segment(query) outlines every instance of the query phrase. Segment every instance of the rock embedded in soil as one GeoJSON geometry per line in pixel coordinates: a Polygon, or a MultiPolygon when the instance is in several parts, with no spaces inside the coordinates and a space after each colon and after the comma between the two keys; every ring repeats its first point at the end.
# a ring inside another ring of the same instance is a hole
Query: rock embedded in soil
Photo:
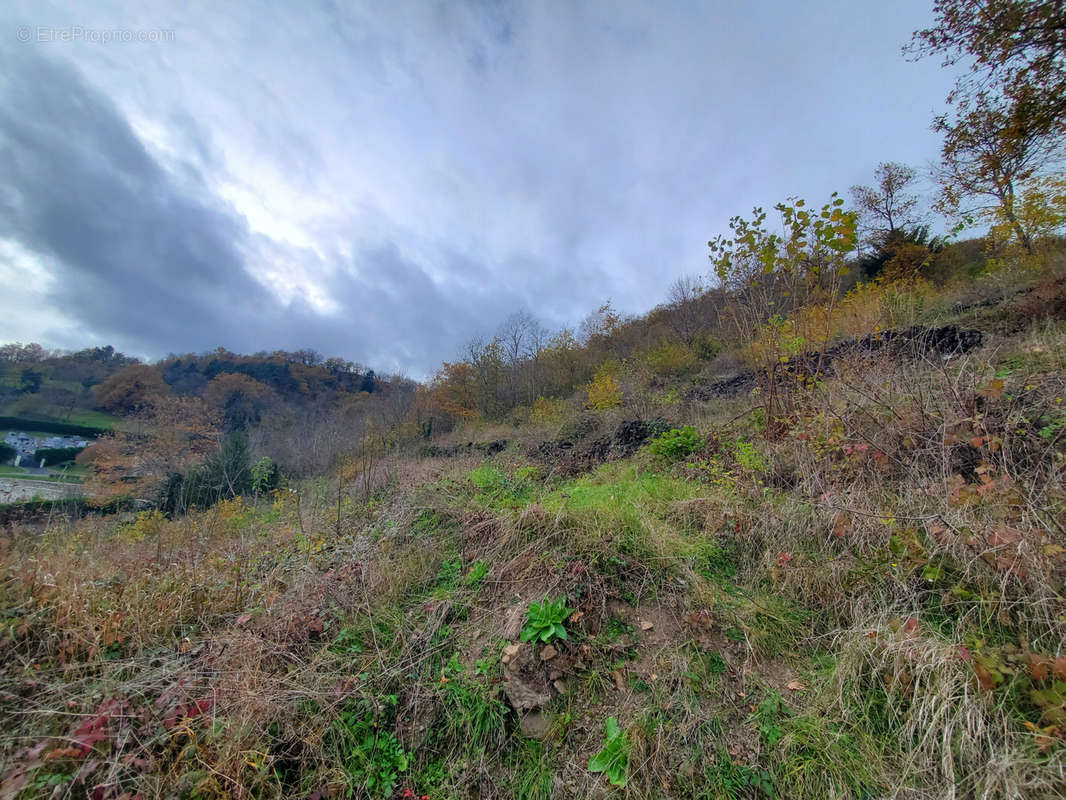
{"type": "Polygon", "coordinates": [[[548,661],[555,657],[559,652],[550,644],[541,649],[540,656],[541,661],[548,661]]]}
{"type": "Polygon", "coordinates": [[[522,631],[525,612],[525,608],[522,604],[517,604],[508,609],[504,615],[498,630],[500,637],[508,640],[512,640],[518,637],[522,631]]]}
{"type": "Polygon", "coordinates": [[[542,689],[533,682],[524,679],[520,676],[507,673],[507,679],[504,683],[504,691],[513,708],[517,711],[526,711],[541,707],[551,701],[551,697],[547,690],[542,689]]]}
{"type": "Polygon", "coordinates": [[[504,678],[503,689],[513,708],[520,713],[538,708],[548,703],[551,699],[551,690],[547,682],[543,669],[531,648],[521,648],[503,667],[504,678]]]}
{"type": "Polygon", "coordinates": [[[547,716],[539,712],[529,712],[520,716],[520,730],[526,737],[535,739],[542,740],[546,737],[550,728],[550,721],[547,716]]]}
{"type": "Polygon", "coordinates": [[[501,657],[501,662],[506,665],[512,661],[518,654],[521,648],[521,644],[511,644],[504,647],[502,656],[501,657]]]}

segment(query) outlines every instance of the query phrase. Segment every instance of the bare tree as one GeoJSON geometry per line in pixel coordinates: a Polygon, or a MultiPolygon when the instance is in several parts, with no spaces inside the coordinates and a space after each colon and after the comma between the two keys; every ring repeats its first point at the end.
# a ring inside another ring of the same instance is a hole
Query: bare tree
{"type": "Polygon", "coordinates": [[[679,277],[670,285],[668,299],[672,312],[670,323],[679,337],[683,339],[686,344],[691,344],[698,332],[701,324],[698,305],[699,301],[705,293],[705,289],[698,277],[686,274],[679,277]]]}
{"type": "Polygon", "coordinates": [[[387,437],[397,428],[407,415],[413,404],[417,383],[407,377],[404,372],[379,377],[379,389],[364,402],[368,403],[366,414],[383,437],[387,437]]]}
{"type": "Polygon", "coordinates": [[[527,339],[526,355],[529,365],[530,403],[534,402],[537,396],[540,384],[541,356],[548,343],[550,334],[547,328],[541,324],[538,320],[534,319],[530,328],[527,339]]]}
{"type": "Polygon", "coordinates": [[[881,162],[875,170],[876,186],[858,185],[852,187],[850,191],[860,216],[860,224],[868,242],[876,244],[890,237],[898,230],[914,228],[921,224],[922,218],[916,211],[919,199],[912,189],[917,177],[917,171],[910,166],[894,162],[881,162]]]}
{"type": "Polygon", "coordinates": [[[502,343],[509,374],[509,383],[510,403],[512,407],[517,406],[519,397],[521,362],[526,355],[533,330],[540,325],[529,312],[523,309],[509,315],[500,326],[498,337],[502,343]]]}

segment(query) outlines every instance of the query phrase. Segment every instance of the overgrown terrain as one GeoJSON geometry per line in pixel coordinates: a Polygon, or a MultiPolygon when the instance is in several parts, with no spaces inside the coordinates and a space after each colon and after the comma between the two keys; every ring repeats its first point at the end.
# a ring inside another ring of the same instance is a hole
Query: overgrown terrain
{"type": "MultiPolygon", "coordinates": [[[[63,798],[110,800],[617,798],[672,800],[936,798],[1023,800],[1066,797],[1066,417],[1066,81],[1063,3],[1052,0],[935,0],[933,27],[915,33],[907,52],[963,69],[933,127],[942,138],[935,199],[919,197],[915,168],[882,162],[871,185],[811,206],[797,196],[737,218],[709,242],[710,274],[675,281],[666,304],[632,317],[605,303],[577,328],[548,332],[529,311],[516,312],[421,384],[306,350],[239,355],[223,349],[144,363],[103,347],[61,354],[31,343],[0,346],[0,426],[93,436],[86,448],[50,448],[49,456],[75,459],[86,497],[0,505],[0,800],[63,798]],[[989,232],[977,240],[954,238],[980,221],[989,232]],[[927,205],[948,220],[939,237],[927,205]]],[[[122,230],[123,214],[99,224],[50,213],[88,231],[122,230]]],[[[846,135],[827,124],[826,148],[846,135]]]]}
{"type": "Polygon", "coordinates": [[[169,517],[155,510],[11,528],[3,550],[0,797],[377,798],[686,798],[1061,797],[1066,790],[1066,486],[1066,335],[1059,261],[1043,268],[993,271],[937,290],[917,284],[859,288],[843,306],[869,330],[899,331],[836,347],[830,359],[797,353],[781,368],[769,417],[763,378],[736,391],[706,391],[738,370],[739,349],[704,368],[665,374],[625,358],[572,398],[542,402],[522,424],[458,420],[448,436],[405,440],[325,474],[169,517]]]}

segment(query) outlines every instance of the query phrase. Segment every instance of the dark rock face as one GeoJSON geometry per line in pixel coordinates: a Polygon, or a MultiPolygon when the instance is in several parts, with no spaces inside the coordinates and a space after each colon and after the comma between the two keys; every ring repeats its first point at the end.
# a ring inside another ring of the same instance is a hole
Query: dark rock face
{"type": "Polygon", "coordinates": [[[935,353],[945,356],[951,356],[967,352],[982,344],[983,336],[980,331],[960,329],[953,325],[930,329],[913,326],[908,328],[867,335],[853,343],[846,342],[831,348],[835,356],[847,355],[856,348],[871,352],[887,347],[894,354],[919,357],[935,353]]]}
{"type": "Polygon", "coordinates": [[[756,374],[752,370],[738,375],[732,378],[714,383],[708,386],[696,387],[689,392],[688,399],[705,402],[716,398],[729,397],[750,393],[756,387],[756,374]]]}
{"type": "Polygon", "coordinates": [[[649,439],[659,435],[669,429],[670,425],[665,419],[657,418],[649,421],[640,419],[631,420],[622,422],[615,431],[612,438],[612,447],[629,455],[641,446],[649,439]]]}
{"type": "MultiPolygon", "coordinates": [[[[631,456],[649,439],[669,429],[670,425],[665,419],[658,418],[653,420],[632,419],[621,422],[613,432],[593,438],[582,438],[566,435],[569,431],[562,431],[558,440],[542,442],[530,449],[529,456],[543,463],[555,474],[572,475],[584,473],[607,461],[631,456]]],[[[598,430],[594,427],[583,426],[590,431],[598,430]]]]}
{"type": "Polygon", "coordinates": [[[431,444],[422,446],[419,450],[419,455],[423,457],[453,457],[473,453],[479,453],[489,457],[504,450],[509,444],[508,439],[486,442],[468,442],[464,444],[442,445],[431,444]]]}
{"type": "MultiPolygon", "coordinates": [[[[875,333],[834,345],[821,354],[811,352],[793,358],[782,365],[785,373],[799,377],[813,375],[818,369],[820,359],[823,373],[839,358],[878,353],[887,354],[898,358],[912,360],[934,356],[948,358],[965,353],[981,345],[984,336],[977,330],[961,329],[954,325],[935,328],[923,328],[918,326],[875,333]]],[[[748,393],[757,385],[758,374],[753,370],[704,387],[697,387],[690,391],[688,397],[690,401],[704,402],[721,397],[730,397],[748,393]]]]}

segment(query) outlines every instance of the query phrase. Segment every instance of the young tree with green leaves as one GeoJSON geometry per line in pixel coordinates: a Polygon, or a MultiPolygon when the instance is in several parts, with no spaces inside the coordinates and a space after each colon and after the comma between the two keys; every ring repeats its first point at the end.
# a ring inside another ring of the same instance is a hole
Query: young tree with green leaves
{"type": "Polygon", "coordinates": [[[772,423],[783,408],[779,389],[783,363],[809,344],[797,341],[794,325],[789,326],[789,318],[802,309],[818,308],[824,324],[819,334],[820,348],[816,371],[821,371],[825,347],[832,333],[832,318],[848,268],[848,257],[857,245],[857,212],[843,209],[844,201],[834,192],[822,209],[809,209],[801,198],[774,206],[781,216],[783,235],[772,233],[767,226],[767,212],[755,207],[751,221],[738,216],[730,220],[731,237],[721,235],[708,242],[714,270],[723,287],[734,295],[727,312],[741,341],[747,343],[762,376],[762,400],[768,423],[772,423]]]}

